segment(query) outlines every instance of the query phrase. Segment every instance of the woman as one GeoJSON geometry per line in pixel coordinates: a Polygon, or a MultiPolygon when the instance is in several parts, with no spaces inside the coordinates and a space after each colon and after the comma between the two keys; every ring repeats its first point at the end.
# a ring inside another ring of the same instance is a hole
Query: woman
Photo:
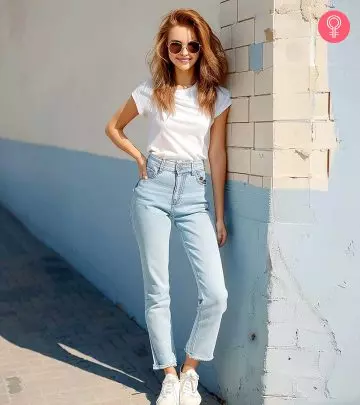
{"type": "Polygon", "coordinates": [[[226,176],[226,122],[231,103],[230,92],[220,85],[225,83],[227,71],[226,56],[220,42],[204,19],[193,9],[177,9],[165,16],[161,23],[150,63],[151,76],[142,81],[133,91],[131,96],[112,118],[106,128],[106,133],[116,145],[135,159],[139,170],[139,179],[134,189],[130,209],[132,224],[139,248],[143,274],[146,320],[154,363],[152,369],[163,369],[165,373],[161,391],[157,401],[157,405],[189,405],[200,404],[201,397],[197,389],[199,376],[196,371],[199,362],[212,360],[221,320],[227,306],[227,290],[225,286],[219,248],[224,245],[227,235],[224,220],[224,187],[226,176]],[[185,348],[186,358],[180,369],[180,381],[176,369],[177,364],[171,325],[168,264],[169,258],[169,239],[172,222],[179,231],[197,283],[199,299],[196,317],[191,334],[185,348]],[[150,121],[147,150],[149,154],[147,158],[136,149],[122,131],[137,114],[147,116],[150,121]],[[205,196],[206,180],[205,162],[207,158],[210,164],[216,220],[212,221],[205,196]]]}

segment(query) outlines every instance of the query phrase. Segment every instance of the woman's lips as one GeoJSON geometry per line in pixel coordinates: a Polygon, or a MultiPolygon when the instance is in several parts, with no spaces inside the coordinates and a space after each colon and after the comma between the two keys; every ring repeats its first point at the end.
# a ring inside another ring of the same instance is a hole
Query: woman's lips
{"type": "Polygon", "coordinates": [[[182,63],[186,63],[190,61],[190,58],[177,58],[178,61],[182,63]]]}

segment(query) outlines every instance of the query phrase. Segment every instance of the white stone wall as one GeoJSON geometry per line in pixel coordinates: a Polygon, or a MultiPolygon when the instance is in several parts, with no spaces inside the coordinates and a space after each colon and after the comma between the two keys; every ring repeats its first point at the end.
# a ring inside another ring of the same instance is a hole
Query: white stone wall
{"type": "Polygon", "coordinates": [[[330,160],[336,147],[335,129],[331,109],[331,95],[328,85],[327,68],[327,44],[320,36],[317,30],[318,17],[329,8],[326,2],[318,0],[301,1],[269,0],[263,1],[241,0],[228,0],[220,3],[221,13],[220,18],[222,42],[227,51],[230,70],[228,83],[234,100],[228,122],[228,153],[229,159],[228,178],[241,181],[259,187],[302,189],[312,188],[326,190],[330,171],[330,160]]]}

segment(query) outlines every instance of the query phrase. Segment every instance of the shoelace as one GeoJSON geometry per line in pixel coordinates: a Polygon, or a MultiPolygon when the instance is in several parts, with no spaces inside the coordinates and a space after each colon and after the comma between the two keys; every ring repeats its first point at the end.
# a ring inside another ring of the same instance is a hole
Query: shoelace
{"type": "Polygon", "coordinates": [[[197,389],[197,387],[198,377],[194,375],[189,375],[184,378],[183,389],[183,393],[190,394],[192,395],[196,393],[197,389]]]}
{"type": "Polygon", "coordinates": [[[163,382],[162,395],[164,397],[165,397],[169,394],[172,394],[174,390],[174,387],[177,382],[173,380],[168,380],[163,382]]]}

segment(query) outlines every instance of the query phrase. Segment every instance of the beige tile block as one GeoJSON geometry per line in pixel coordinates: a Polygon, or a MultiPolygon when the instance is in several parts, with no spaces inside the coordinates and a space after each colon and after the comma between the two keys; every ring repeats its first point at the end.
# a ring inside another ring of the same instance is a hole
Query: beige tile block
{"type": "Polygon", "coordinates": [[[309,181],[310,185],[310,189],[322,191],[328,191],[328,178],[310,178],[309,181]]]}
{"type": "Polygon", "coordinates": [[[225,52],[228,63],[229,71],[229,73],[235,72],[236,71],[235,56],[235,49],[228,49],[230,50],[226,50],[225,52]]]}
{"type": "Polygon", "coordinates": [[[256,122],[255,125],[255,149],[272,149],[273,147],[273,141],[274,123],[272,122],[256,122]]]}
{"type": "Polygon", "coordinates": [[[316,37],[315,56],[315,66],[312,66],[312,78],[311,87],[313,91],[324,92],[329,91],[329,81],[328,72],[329,68],[328,53],[328,43],[319,36],[316,37]]]}
{"type": "Polygon", "coordinates": [[[254,42],[254,19],[251,19],[246,21],[240,22],[231,26],[232,31],[231,35],[232,39],[232,47],[235,47],[234,48],[248,45],[254,42]]]}
{"type": "Polygon", "coordinates": [[[312,147],[312,149],[336,149],[337,147],[336,130],[335,123],[331,121],[327,121],[323,122],[314,122],[313,124],[312,147]]]}
{"type": "Polygon", "coordinates": [[[230,72],[232,73],[228,73],[226,76],[226,80],[224,85],[227,89],[231,89],[230,88],[231,75],[235,72],[230,72]]]}
{"type": "Polygon", "coordinates": [[[238,21],[237,20],[237,0],[228,0],[228,1],[221,3],[220,4],[220,26],[222,27],[227,26],[233,24],[238,21]]]}
{"type": "Polygon", "coordinates": [[[274,30],[273,32],[274,27],[273,14],[262,14],[255,17],[255,43],[273,42],[274,36],[274,30]]]}
{"type": "Polygon", "coordinates": [[[319,36],[316,37],[315,60],[315,65],[313,68],[315,71],[313,75],[313,79],[312,88],[314,91],[323,92],[329,91],[329,78],[328,73],[329,69],[328,50],[328,43],[319,36]]]}
{"type": "Polygon", "coordinates": [[[262,70],[258,72],[254,72],[255,80],[255,95],[273,94],[273,68],[267,68],[269,69],[262,70]]]}
{"type": "Polygon", "coordinates": [[[311,143],[312,145],[311,136],[311,124],[308,122],[274,122],[274,148],[281,149],[299,148],[302,149],[311,149],[311,143]]]}
{"type": "Polygon", "coordinates": [[[270,189],[272,188],[272,177],[263,177],[263,188],[270,189]]]}
{"type": "Polygon", "coordinates": [[[227,27],[221,28],[220,33],[220,40],[222,45],[225,50],[228,49],[232,48],[231,31],[232,33],[231,26],[229,26],[227,27]]]}
{"type": "Polygon", "coordinates": [[[314,100],[313,119],[320,120],[325,120],[329,119],[329,93],[315,93],[314,96],[314,100]]]}
{"type": "Polygon", "coordinates": [[[276,13],[274,16],[274,39],[294,38],[309,37],[311,34],[311,29],[310,22],[304,20],[300,11],[296,12],[281,14],[276,13]]]}
{"type": "MultiPolygon", "coordinates": [[[[311,0],[312,6],[311,10],[313,18],[314,18],[317,20],[326,12],[328,11],[329,2],[331,5],[332,1],[333,0],[312,0],[312,2],[311,0]]],[[[310,0],[308,0],[304,2],[306,5],[306,2],[310,3],[310,0]]]]}
{"type": "Polygon", "coordinates": [[[310,153],[306,151],[298,150],[274,150],[274,177],[308,177],[310,169],[310,153]]]}
{"type": "Polygon", "coordinates": [[[316,73],[314,74],[315,82],[313,86],[314,91],[319,92],[330,92],[329,79],[328,73],[328,69],[325,65],[325,67],[316,67],[315,71],[316,73]]]}
{"type": "Polygon", "coordinates": [[[264,177],[260,176],[249,175],[249,184],[254,186],[257,187],[262,187],[263,183],[263,178],[264,177]]]}
{"type": "Polygon", "coordinates": [[[326,67],[328,64],[328,44],[321,36],[317,36],[316,38],[315,57],[315,65],[319,67],[326,67]]]}
{"type": "Polygon", "coordinates": [[[291,65],[287,67],[283,66],[278,66],[274,69],[273,80],[273,86],[274,94],[289,93],[305,93],[309,91],[310,83],[310,70],[309,66],[303,65],[295,66],[291,65]]]}
{"type": "Polygon", "coordinates": [[[260,96],[250,97],[249,117],[249,121],[261,122],[262,121],[273,121],[273,95],[262,95],[260,96]]]}
{"type": "Polygon", "coordinates": [[[254,71],[248,71],[246,72],[234,73],[230,75],[230,86],[232,97],[250,96],[254,94],[254,71]]]}
{"type": "Polygon", "coordinates": [[[274,4],[273,0],[264,0],[260,1],[248,0],[238,0],[238,21],[239,21],[251,18],[259,14],[271,13],[274,8],[274,4]]]}
{"type": "Polygon", "coordinates": [[[230,125],[232,125],[231,134],[228,138],[227,146],[241,147],[246,148],[252,148],[254,145],[254,123],[234,123],[230,125]]]}
{"type": "Polygon", "coordinates": [[[241,72],[248,71],[249,69],[249,46],[243,46],[245,47],[235,48],[235,60],[236,72],[241,72]]]}
{"type": "Polygon", "coordinates": [[[309,189],[310,185],[310,181],[309,178],[293,177],[274,177],[273,180],[273,188],[276,189],[309,189]]]}
{"type": "Polygon", "coordinates": [[[231,137],[231,134],[232,124],[228,122],[226,125],[226,131],[227,137],[231,137]]]}
{"type": "Polygon", "coordinates": [[[247,97],[242,97],[238,98],[232,99],[232,104],[228,117],[228,122],[234,123],[235,122],[248,122],[249,120],[249,98],[247,97]]]}
{"type": "Polygon", "coordinates": [[[243,149],[235,147],[227,147],[228,167],[228,171],[231,172],[244,173],[246,174],[250,172],[250,149],[243,149]]]}
{"type": "Polygon", "coordinates": [[[331,94],[330,92],[329,94],[329,119],[332,121],[336,120],[335,119],[333,105],[331,94]]]}
{"type": "Polygon", "coordinates": [[[312,112],[312,107],[311,103],[310,94],[306,93],[302,94],[274,94],[274,98],[273,113],[274,120],[307,120],[311,118],[312,112]]]}
{"type": "Polygon", "coordinates": [[[267,42],[263,44],[263,69],[265,69],[269,68],[273,66],[273,51],[274,43],[272,42],[267,42]]]}
{"type": "Polygon", "coordinates": [[[303,0],[274,0],[275,4],[275,9],[277,13],[283,14],[295,11],[299,11],[301,8],[301,1],[303,0]]]}
{"type": "Polygon", "coordinates": [[[273,56],[274,60],[273,62],[275,67],[282,66],[289,67],[292,63],[296,66],[303,65],[309,66],[310,54],[310,38],[303,37],[305,38],[279,39],[274,41],[274,47],[273,56]]]}
{"type": "Polygon", "coordinates": [[[328,176],[328,151],[313,150],[311,153],[310,158],[310,175],[313,179],[315,177],[318,178],[327,178],[328,176]]]}
{"type": "Polygon", "coordinates": [[[273,172],[273,151],[267,151],[251,150],[251,174],[253,175],[266,176],[271,177],[273,172]]]}
{"type": "Polygon", "coordinates": [[[227,180],[239,181],[240,182],[244,183],[248,183],[249,177],[249,175],[247,174],[243,174],[237,173],[227,172],[227,180]]]}

